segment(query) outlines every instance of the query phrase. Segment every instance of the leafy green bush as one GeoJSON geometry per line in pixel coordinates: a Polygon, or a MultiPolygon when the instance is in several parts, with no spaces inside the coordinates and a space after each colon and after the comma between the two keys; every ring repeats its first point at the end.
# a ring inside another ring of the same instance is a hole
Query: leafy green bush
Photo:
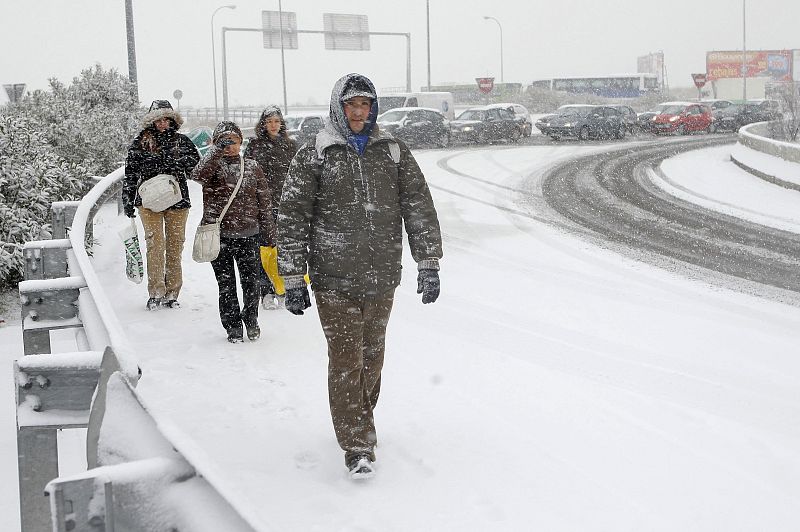
{"type": "Polygon", "coordinates": [[[80,199],[91,187],[93,175],[104,176],[122,164],[128,144],[138,130],[137,118],[144,113],[135,99],[131,83],[112,69],[107,71],[97,66],[83,71],[68,88],[56,79],[50,79],[50,90],[35,91],[20,102],[0,108],[0,288],[14,287],[22,278],[24,270],[22,247],[26,241],[51,238],[50,204],[55,201],[80,199]]]}

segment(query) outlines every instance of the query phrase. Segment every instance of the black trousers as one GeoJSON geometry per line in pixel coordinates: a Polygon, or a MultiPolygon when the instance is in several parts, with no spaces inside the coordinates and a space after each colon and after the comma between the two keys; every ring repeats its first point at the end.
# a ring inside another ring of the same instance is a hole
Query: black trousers
{"type": "Polygon", "coordinates": [[[261,266],[257,240],[254,236],[239,238],[220,238],[220,255],[211,263],[219,288],[219,309],[221,322],[227,333],[241,335],[243,331],[243,324],[251,327],[257,324],[258,318],[259,292],[259,270],[264,270],[261,266]],[[243,305],[240,310],[236,282],[236,273],[234,269],[234,261],[238,270],[240,282],[243,294],[243,305]]]}

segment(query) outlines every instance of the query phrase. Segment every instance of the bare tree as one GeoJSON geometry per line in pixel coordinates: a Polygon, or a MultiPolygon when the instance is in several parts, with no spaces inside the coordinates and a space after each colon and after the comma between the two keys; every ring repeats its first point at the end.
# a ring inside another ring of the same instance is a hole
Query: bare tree
{"type": "Polygon", "coordinates": [[[775,100],[779,102],[781,109],[782,117],[777,121],[772,123],[770,129],[773,137],[778,139],[796,142],[800,133],[800,82],[796,81],[787,81],[783,82],[772,82],[767,84],[766,91],[767,98],[775,100]]]}

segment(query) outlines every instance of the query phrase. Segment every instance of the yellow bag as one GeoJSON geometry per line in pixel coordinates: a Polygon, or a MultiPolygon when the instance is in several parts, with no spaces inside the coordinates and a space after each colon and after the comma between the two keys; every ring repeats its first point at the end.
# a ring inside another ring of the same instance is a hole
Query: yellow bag
{"type": "MultiPolygon", "coordinates": [[[[260,249],[261,264],[274,287],[276,295],[285,295],[285,290],[284,283],[282,277],[278,274],[277,255],[277,247],[266,247],[262,246],[260,249]]],[[[310,284],[310,279],[307,273],[304,277],[306,284],[310,284]]]]}

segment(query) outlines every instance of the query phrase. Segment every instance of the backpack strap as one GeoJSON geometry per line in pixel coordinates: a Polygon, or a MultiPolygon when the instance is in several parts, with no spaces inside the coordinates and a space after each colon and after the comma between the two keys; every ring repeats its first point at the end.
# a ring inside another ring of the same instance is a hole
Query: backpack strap
{"type": "Polygon", "coordinates": [[[391,157],[395,164],[399,164],[400,162],[401,153],[399,144],[395,141],[391,140],[388,144],[391,157]]]}

